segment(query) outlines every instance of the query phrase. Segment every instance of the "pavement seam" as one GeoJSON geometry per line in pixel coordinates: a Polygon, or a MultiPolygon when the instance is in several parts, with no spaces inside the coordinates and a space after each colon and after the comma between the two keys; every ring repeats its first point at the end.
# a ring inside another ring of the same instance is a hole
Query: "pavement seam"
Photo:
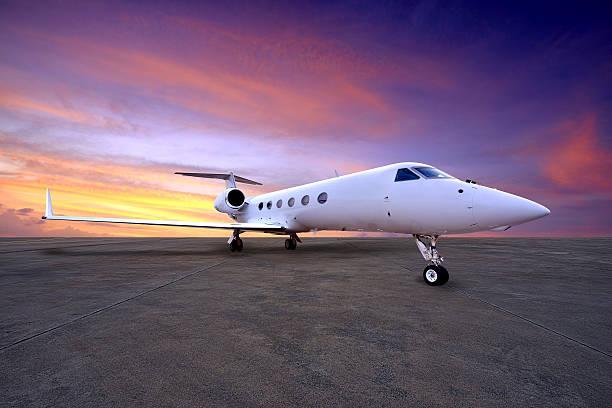
{"type": "Polygon", "coordinates": [[[2,352],[23,343],[64,327],[76,322],[87,318],[105,311],[127,302],[168,286],[194,275],[213,268],[222,264],[233,258],[228,256],[224,260],[204,268],[197,268],[196,270],[176,279],[145,291],[130,297],[106,306],[76,318],[49,328],[42,331],[21,339],[6,346],[0,347],[0,352],[2,352]]]}
{"type": "MultiPolygon", "coordinates": [[[[570,341],[604,355],[608,357],[612,358],[612,355],[604,351],[557,331],[511,311],[488,301],[474,296],[462,290],[454,288],[451,288],[452,291],[462,294],[468,298],[488,305],[500,311],[511,315],[531,324],[557,335],[570,341]]],[[[391,260],[391,263],[396,265],[411,272],[414,272],[407,267],[391,260]]],[[[350,246],[359,249],[358,247],[349,242],[345,242],[350,246]]],[[[377,255],[373,255],[379,258],[390,259],[388,258],[377,255]]]]}
{"type": "Polygon", "coordinates": [[[597,352],[602,354],[608,357],[612,358],[612,355],[606,352],[572,337],[571,337],[530,319],[520,315],[486,300],[474,296],[469,293],[462,290],[453,288],[452,290],[465,296],[473,300],[481,302],[501,311],[511,315],[531,324],[557,335],[570,341],[597,352]]]}

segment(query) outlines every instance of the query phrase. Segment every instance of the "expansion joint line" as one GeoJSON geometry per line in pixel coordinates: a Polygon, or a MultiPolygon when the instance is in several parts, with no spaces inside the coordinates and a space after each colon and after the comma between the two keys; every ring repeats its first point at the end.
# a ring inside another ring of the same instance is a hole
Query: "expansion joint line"
{"type": "Polygon", "coordinates": [[[231,257],[227,257],[221,261],[203,268],[198,268],[194,271],[187,274],[176,279],[153,288],[147,290],[125,299],[119,301],[68,321],[57,325],[21,339],[6,346],[0,347],[0,352],[14,347],[20,344],[36,338],[79,321],[113,308],[127,302],[143,296],[155,291],[161,289],[197,274],[211,269],[228,261],[231,257]]]}
{"type": "Polygon", "coordinates": [[[490,302],[480,298],[474,296],[462,290],[453,288],[452,290],[465,296],[473,300],[481,302],[490,306],[498,310],[511,315],[531,324],[557,335],[570,341],[575,343],[611,358],[612,358],[612,355],[606,352],[560,332],[536,322],[530,319],[520,315],[502,307],[490,302]]]}

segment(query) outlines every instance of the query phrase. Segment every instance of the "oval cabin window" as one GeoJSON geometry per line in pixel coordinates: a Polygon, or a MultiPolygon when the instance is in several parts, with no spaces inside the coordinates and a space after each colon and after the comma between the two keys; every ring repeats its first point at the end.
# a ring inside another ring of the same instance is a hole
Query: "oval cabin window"
{"type": "Polygon", "coordinates": [[[273,202],[269,201],[266,206],[269,210],[270,209],[272,208],[272,203],[273,202]]]}
{"type": "Polygon", "coordinates": [[[295,200],[292,196],[288,201],[288,205],[289,207],[293,207],[295,202],[295,200]]]}
{"type": "Polygon", "coordinates": [[[309,202],[309,195],[306,195],[302,197],[301,201],[302,205],[306,206],[309,202]]]}
{"type": "Polygon", "coordinates": [[[282,200],[278,200],[276,204],[277,208],[281,208],[282,206],[282,200]]]}
{"type": "Polygon", "coordinates": [[[318,197],[317,199],[320,204],[324,204],[327,201],[328,197],[327,193],[326,192],[322,192],[318,197]]]}

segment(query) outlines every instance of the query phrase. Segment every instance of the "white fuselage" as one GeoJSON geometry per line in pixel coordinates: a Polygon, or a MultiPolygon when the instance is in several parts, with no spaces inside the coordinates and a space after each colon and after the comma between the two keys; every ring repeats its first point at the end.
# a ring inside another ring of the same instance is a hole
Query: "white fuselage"
{"type": "Polygon", "coordinates": [[[316,230],[378,231],[430,235],[455,234],[497,229],[502,229],[539,218],[549,213],[548,209],[530,200],[494,189],[452,178],[428,178],[414,169],[420,167],[432,167],[421,163],[405,162],[386,166],[247,198],[247,203],[240,210],[230,214],[236,221],[281,225],[289,232],[300,232],[316,230]],[[395,181],[399,169],[408,169],[418,175],[418,179],[395,181]],[[317,199],[321,193],[326,193],[326,202],[320,203],[317,199]],[[309,196],[308,204],[302,204],[303,196],[309,196]],[[290,198],[294,199],[293,206],[289,206],[290,198]]]}

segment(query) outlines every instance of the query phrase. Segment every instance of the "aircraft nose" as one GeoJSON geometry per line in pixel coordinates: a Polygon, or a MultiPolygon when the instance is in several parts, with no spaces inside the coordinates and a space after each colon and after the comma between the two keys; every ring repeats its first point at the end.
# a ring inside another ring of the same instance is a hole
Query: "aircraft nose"
{"type": "Polygon", "coordinates": [[[474,215],[479,225],[489,228],[493,228],[501,226],[510,226],[520,224],[540,218],[550,214],[550,210],[544,206],[528,199],[501,191],[482,186],[478,186],[477,192],[474,197],[474,215]]]}
{"type": "Polygon", "coordinates": [[[520,214],[522,218],[528,221],[537,219],[545,216],[550,214],[550,210],[546,207],[536,202],[526,199],[522,198],[523,202],[521,205],[520,214]]]}

